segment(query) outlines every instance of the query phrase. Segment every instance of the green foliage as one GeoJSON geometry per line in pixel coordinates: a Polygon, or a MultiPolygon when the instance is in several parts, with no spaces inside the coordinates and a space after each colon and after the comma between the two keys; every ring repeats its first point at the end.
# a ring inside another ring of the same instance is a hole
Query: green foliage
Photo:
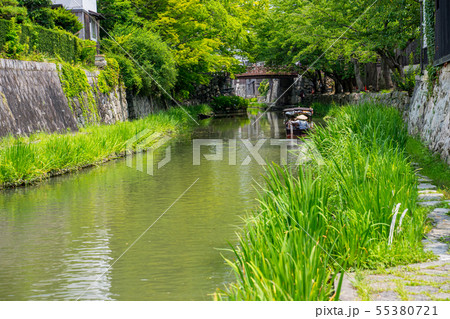
{"type": "Polygon", "coordinates": [[[152,30],[150,26],[137,28],[132,26],[117,26],[111,34],[115,40],[105,39],[102,42],[104,49],[109,53],[108,55],[116,59],[121,67],[121,75],[125,83],[126,87],[136,93],[147,94],[170,90],[175,84],[177,75],[177,71],[173,56],[167,45],[163,42],[159,35],[152,30]],[[124,51],[132,53],[132,60],[124,51]]]}
{"type": "MultiPolygon", "coordinates": [[[[131,23],[129,22],[138,23],[140,19],[137,17],[136,8],[133,4],[134,2],[138,8],[139,7],[141,11],[144,7],[133,0],[133,3],[129,0],[97,0],[98,11],[106,18],[101,23],[102,28],[109,33],[113,31],[116,25],[124,24],[126,25],[131,23]]],[[[101,32],[102,38],[108,37],[102,29],[101,32]]]]}
{"type": "Polygon", "coordinates": [[[28,10],[30,12],[41,9],[42,8],[49,8],[53,5],[52,4],[51,0],[18,0],[18,3],[22,6],[26,7],[28,10]]]}
{"type": "Polygon", "coordinates": [[[270,88],[270,84],[268,80],[266,79],[259,84],[258,91],[261,96],[266,97],[268,93],[270,88]]]}
{"type": "Polygon", "coordinates": [[[89,83],[86,74],[84,70],[68,63],[61,63],[59,67],[59,75],[63,90],[68,100],[69,105],[72,111],[75,112],[75,108],[74,99],[76,99],[81,107],[84,119],[89,123],[97,123],[99,120],[97,105],[94,96],[95,92],[89,83]]]}
{"type": "Polygon", "coordinates": [[[418,137],[408,137],[406,146],[406,150],[410,157],[411,157],[411,161],[418,163],[421,168],[420,173],[431,178],[436,185],[445,189],[450,193],[450,166],[444,161],[440,158],[438,154],[434,154],[422,143],[418,137]]]}
{"type": "Polygon", "coordinates": [[[20,55],[25,55],[35,53],[39,53],[52,58],[61,58],[67,62],[78,62],[93,65],[96,52],[96,42],[88,40],[82,40],[75,36],[63,30],[47,29],[38,25],[26,24],[17,25],[14,21],[0,19],[0,50],[10,55],[14,52],[16,58],[20,55]]]}
{"type": "Polygon", "coordinates": [[[435,54],[435,0],[424,0],[424,8],[425,24],[424,31],[426,38],[427,48],[427,52],[429,64],[433,65],[435,54]]]}
{"type": "MultiPolygon", "coordinates": [[[[323,117],[327,116],[333,107],[333,105],[329,104],[325,104],[317,102],[315,102],[309,107],[313,108],[314,112],[313,116],[316,117],[323,117]]],[[[301,106],[300,104],[299,106],[301,106]]]]}
{"type": "Polygon", "coordinates": [[[63,29],[69,32],[74,34],[81,30],[83,28],[82,24],[74,14],[68,10],[64,8],[61,7],[56,9],[52,10],[53,17],[55,26],[63,29]]]}
{"type": "Polygon", "coordinates": [[[27,47],[20,43],[20,35],[19,37],[20,30],[20,26],[15,23],[15,18],[10,19],[10,27],[7,33],[6,32],[4,47],[3,45],[3,50],[8,58],[17,58],[25,49],[27,47]]]}
{"type": "Polygon", "coordinates": [[[324,163],[313,161],[298,170],[289,168],[269,167],[266,176],[267,185],[260,192],[260,207],[249,218],[235,253],[236,261],[228,261],[236,276],[236,282],[217,295],[218,299],[237,300],[338,300],[339,290],[333,292],[333,281],[338,273],[357,268],[376,268],[427,260],[431,255],[423,252],[421,242],[425,227],[426,211],[416,207],[417,189],[416,177],[404,150],[408,137],[406,128],[398,111],[393,108],[368,104],[363,105],[341,107],[331,110],[335,116],[326,127],[318,127],[311,138],[324,163]],[[407,209],[401,228],[397,219],[392,245],[388,242],[394,207],[400,203],[400,213],[407,209]]]}
{"type": "Polygon", "coordinates": [[[98,88],[101,93],[108,93],[115,89],[119,84],[119,78],[120,70],[118,62],[112,58],[106,58],[107,64],[105,69],[101,71],[98,77],[98,88]]]}
{"type": "Polygon", "coordinates": [[[271,0],[270,5],[260,17],[254,21],[255,27],[256,39],[251,53],[260,61],[266,61],[274,65],[288,65],[293,66],[301,63],[300,69],[309,71],[304,76],[313,77],[316,70],[320,70],[336,81],[349,84],[349,80],[355,77],[353,61],[361,63],[375,62],[379,56],[385,61],[392,70],[399,70],[401,66],[398,57],[410,42],[419,37],[420,13],[420,6],[418,1],[412,0],[393,1],[389,0],[380,0],[376,2],[369,0],[355,1],[344,3],[338,0],[299,1],[295,0],[271,0]]]}
{"type": "Polygon", "coordinates": [[[53,29],[55,26],[54,18],[52,9],[44,7],[33,11],[29,12],[29,16],[33,22],[39,25],[48,29],[53,29]]]}
{"type": "Polygon", "coordinates": [[[29,18],[35,23],[44,27],[51,29],[55,26],[53,14],[51,8],[52,3],[51,0],[18,0],[20,5],[27,8],[29,18]]]}
{"type": "Polygon", "coordinates": [[[15,0],[0,0],[0,19],[11,20],[9,19],[15,18],[18,23],[21,23],[27,16],[27,9],[23,7],[19,7],[17,1],[15,0]]]}
{"type": "Polygon", "coordinates": [[[436,67],[431,63],[429,64],[428,64],[426,68],[428,76],[427,81],[427,97],[430,98],[433,94],[433,92],[435,84],[439,79],[439,72],[441,68],[442,67],[436,67]]]}
{"type": "Polygon", "coordinates": [[[394,70],[392,77],[393,80],[399,90],[408,92],[411,96],[414,91],[415,86],[416,82],[416,76],[420,74],[420,68],[415,68],[414,65],[414,57],[412,53],[411,52],[410,58],[410,62],[409,66],[406,70],[402,76],[398,70],[394,70]]]}
{"type": "Polygon", "coordinates": [[[218,96],[220,97],[215,97],[211,103],[211,108],[212,106],[213,111],[218,112],[234,111],[237,110],[246,109],[249,105],[249,101],[241,97],[237,96],[218,96]]]}
{"type": "MultiPolygon", "coordinates": [[[[243,27],[244,23],[249,22],[253,6],[250,1],[234,0],[139,0],[135,1],[123,0],[98,0],[99,12],[107,17],[102,26],[121,44],[141,48],[151,46],[144,43],[146,38],[150,38],[154,48],[163,42],[171,54],[165,58],[168,70],[158,74],[157,62],[154,71],[155,57],[151,53],[148,59],[138,51],[128,50],[132,57],[125,54],[112,43],[104,37],[102,43],[125,70],[122,74],[126,87],[143,94],[157,89],[147,73],[156,79],[160,78],[164,89],[174,89],[173,95],[184,98],[188,98],[198,85],[207,85],[214,74],[227,72],[232,74],[241,70],[238,62],[234,57],[235,53],[245,55],[239,48],[248,42],[249,32],[243,27]],[[147,72],[140,70],[134,70],[125,59],[138,61],[147,72]]],[[[161,47],[158,51],[167,50],[161,47]]]]}
{"type": "MultiPolygon", "coordinates": [[[[130,122],[122,122],[111,125],[96,125],[81,129],[80,134],[53,134],[43,133],[35,134],[29,137],[12,137],[0,139],[0,188],[4,186],[21,184],[44,179],[56,173],[79,169],[87,165],[99,163],[109,158],[123,154],[126,149],[126,142],[138,132],[148,129],[154,132],[168,133],[169,132],[176,133],[180,132],[193,122],[184,111],[179,108],[174,108],[167,111],[150,115],[146,118],[130,122]]],[[[207,114],[211,111],[206,105],[185,108],[194,119],[199,113],[207,114]]]]}

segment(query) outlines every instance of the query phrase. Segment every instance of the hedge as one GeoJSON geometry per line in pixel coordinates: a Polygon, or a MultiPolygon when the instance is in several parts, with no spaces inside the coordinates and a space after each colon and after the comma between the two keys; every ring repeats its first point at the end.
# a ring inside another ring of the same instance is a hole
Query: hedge
{"type": "MultiPolygon", "coordinates": [[[[87,64],[94,64],[96,49],[96,42],[89,40],[82,40],[77,37],[62,30],[53,29],[49,29],[36,25],[27,25],[23,24],[21,27],[20,38],[19,40],[21,44],[27,44],[30,51],[41,53],[54,58],[60,57],[62,59],[67,62],[83,62],[87,64]]],[[[0,51],[6,42],[6,36],[13,27],[13,21],[0,19],[0,51]]]]}

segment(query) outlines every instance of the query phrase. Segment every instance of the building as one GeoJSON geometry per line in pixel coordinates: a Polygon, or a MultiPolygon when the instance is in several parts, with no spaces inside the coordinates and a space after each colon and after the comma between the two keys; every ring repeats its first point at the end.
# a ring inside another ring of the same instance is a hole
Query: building
{"type": "Polygon", "coordinates": [[[78,34],[79,38],[86,40],[92,40],[98,42],[100,32],[99,21],[104,18],[97,11],[97,0],[52,0],[53,6],[62,6],[69,10],[77,16],[79,20],[84,26],[82,30],[78,34]]]}
{"type": "Polygon", "coordinates": [[[435,66],[442,65],[445,63],[450,62],[450,0],[435,0],[435,16],[436,20],[435,25],[435,59],[434,64],[435,66]]]}

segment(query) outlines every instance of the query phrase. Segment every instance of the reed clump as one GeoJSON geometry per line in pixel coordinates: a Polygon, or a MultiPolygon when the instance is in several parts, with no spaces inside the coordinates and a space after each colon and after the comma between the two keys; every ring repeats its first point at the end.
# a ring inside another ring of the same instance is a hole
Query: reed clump
{"type": "Polygon", "coordinates": [[[272,164],[267,170],[265,187],[260,191],[259,208],[249,216],[240,237],[239,244],[234,250],[235,260],[227,260],[236,275],[236,282],[217,292],[214,298],[222,300],[337,300],[339,296],[339,274],[359,268],[379,268],[420,261],[433,257],[423,251],[420,241],[425,229],[426,211],[417,207],[417,180],[405,151],[408,135],[399,113],[393,108],[381,105],[366,104],[356,106],[334,107],[326,127],[318,127],[310,138],[323,159],[320,163],[313,161],[299,167],[282,167],[272,164]],[[391,230],[391,225],[398,203],[400,212],[391,230]]]}
{"type": "MultiPolygon", "coordinates": [[[[150,115],[145,118],[137,120],[117,123],[113,125],[93,125],[82,129],[78,132],[73,134],[69,132],[64,134],[54,133],[39,133],[29,136],[15,137],[11,136],[0,139],[0,188],[19,185],[38,181],[53,175],[75,170],[105,161],[109,159],[123,155],[127,147],[126,141],[145,129],[149,129],[149,134],[158,132],[168,134],[177,134],[196,123],[180,108],[171,108],[171,109],[150,115]]],[[[184,108],[195,119],[199,113],[208,113],[212,110],[205,105],[184,108]]]]}

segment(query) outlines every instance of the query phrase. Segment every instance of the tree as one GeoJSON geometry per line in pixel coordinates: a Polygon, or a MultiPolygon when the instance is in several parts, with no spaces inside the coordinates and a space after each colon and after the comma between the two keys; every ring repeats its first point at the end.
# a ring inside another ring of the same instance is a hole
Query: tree
{"type": "Polygon", "coordinates": [[[22,7],[18,7],[18,2],[15,0],[0,0],[0,19],[11,20],[9,19],[15,18],[17,22],[21,22],[26,18],[27,14],[27,9],[22,7]]]}
{"type": "Polygon", "coordinates": [[[144,94],[160,94],[163,89],[167,91],[174,87],[177,76],[177,72],[173,55],[166,43],[164,43],[159,35],[153,31],[151,25],[141,27],[117,25],[111,33],[113,39],[104,39],[102,42],[106,51],[119,62],[121,70],[121,74],[127,88],[135,94],[139,93],[144,94]],[[132,54],[131,58],[128,54],[132,54]]]}
{"type": "Polygon", "coordinates": [[[361,63],[374,62],[380,56],[393,71],[403,72],[399,58],[408,44],[418,36],[420,15],[418,2],[411,0],[380,0],[376,2],[372,0],[356,0],[349,2],[344,2],[336,0],[272,0],[267,14],[260,19],[255,26],[258,44],[255,48],[255,55],[259,58],[275,63],[295,64],[300,61],[305,68],[320,70],[331,77],[337,82],[349,87],[349,81],[354,81],[355,75],[355,67],[361,63]]]}
{"type": "Polygon", "coordinates": [[[52,11],[55,26],[63,29],[74,34],[81,30],[83,27],[82,23],[78,20],[77,16],[76,16],[71,12],[70,11],[60,7],[52,11]]]}

